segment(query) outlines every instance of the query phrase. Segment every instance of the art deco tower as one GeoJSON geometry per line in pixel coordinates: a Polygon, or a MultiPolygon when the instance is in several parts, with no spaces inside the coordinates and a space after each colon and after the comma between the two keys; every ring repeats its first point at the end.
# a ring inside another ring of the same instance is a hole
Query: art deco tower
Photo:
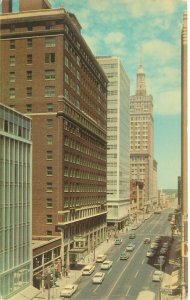
{"type": "Polygon", "coordinates": [[[139,205],[139,209],[150,209],[153,205],[157,204],[157,164],[154,158],[154,131],[153,108],[153,99],[151,95],[147,95],[146,84],[146,78],[144,70],[143,65],[140,65],[138,69],[137,75],[137,79],[136,94],[130,97],[130,108],[131,130],[131,141],[130,164],[130,171],[131,179],[135,180],[139,180],[144,182],[144,198],[139,205]]]}

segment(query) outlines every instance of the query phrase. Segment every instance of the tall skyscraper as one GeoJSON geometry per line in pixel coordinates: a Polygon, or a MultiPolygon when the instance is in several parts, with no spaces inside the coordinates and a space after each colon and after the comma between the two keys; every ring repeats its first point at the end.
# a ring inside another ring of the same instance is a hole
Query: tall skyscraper
{"type": "MultiPolygon", "coordinates": [[[[31,129],[31,119],[12,109],[0,103],[0,299],[7,299],[25,289],[31,285],[32,279],[31,275],[32,267],[32,249],[32,236],[31,232],[32,220],[32,178],[31,174],[32,168],[31,162],[32,154],[31,129]]],[[[28,295],[32,291],[31,286],[28,295]]]]}
{"type": "Polygon", "coordinates": [[[188,103],[187,84],[188,76],[187,71],[188,66],[187,62],[188,58],[188,39],[187,26],[188,14],[185,10],[183,17],[183,23],[181,37],[181,204],[180,202],[182,217],[182,270],[181,274],[182,288],[182,296],[184,299],[187,297],[188,283],[188,151],[188,112],[188,103]]]}
{"type": "Polygon", "coordinates": [[[143,209],[146,210],[151,209],[153,205],[157,205],[158,198],[157,193],[157,164],[154,158],[154,130],[153,107],[153,100],[152,96],[147,94],[146,85],[146,78],[144,70],[143,65],[140,65],[138,69],[137,76],[136,94],[130,97],[130,104],[131,134],[130,166],[131,180],[141,180],[144,184],[144,198],[139,209],[143,209]]]}
{"type": "Polygon", "coordinates": [[[63,239],[62,264],[69,264],[70,260],[78,259],[106,238],[106,219],[107,212],[106,199],[106,147],[107,79],[105,75],[81,34],[81,27],[74,14],[66,12],[64,8],[52,9],[47,0],[26,1],[21,0],[19,13],[8,13],[0,15],[1,41],[1,69],[0,73],[1,85],[1,97],[4,103],[13,107],[32,118],[33,162],[33,236],[61,235],[57,231],[61,230],[63,239]]]}
{"type": "Polygon", "coordinates": [[[124,226],[130,212],[130,177],[130,113],[129,106],[130,84],[129,79],[120,59],[117,57],[100,57],[97,58],[99,63],[107,76],[109,81],[108,89],[107,116],[107,196],[108,214],[107,219],[108,225],[116,225],[116,227],[120,229],[124,226]]]}

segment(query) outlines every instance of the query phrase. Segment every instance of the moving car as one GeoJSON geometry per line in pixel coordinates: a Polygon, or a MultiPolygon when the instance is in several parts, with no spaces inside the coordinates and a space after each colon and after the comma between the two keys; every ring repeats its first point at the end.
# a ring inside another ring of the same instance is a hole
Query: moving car
{"type": "Polygon", "coordinates": [[[105,260],[101,265],[101,269],[104,270],[106,270],[110,269],[113,263],[113,261],[105,260]]]}
{"type": "Polygon", "coordinates": [[[128,252],[132,252],[135,248],[135,245],[131,243],[132,244],[129,244],[126,248],[127,253],[128,252]]]}
{"type": "Polygon", "coordinates": [[[132,233],[130,234],[129,235],[129,239],[135,239],[136,238],[136,234],[132,233]]]}
{"type": "Polygon", "coordinates": [[[106,259],[106,255],[102,254],[99,254],[96,259],[96,262],[102,262],[106,259]]]}
{"type": "Polygon", "coordinates": [[[146,256],[148,257],[152,257],[156,254],[156,250],[154,249],[150,249],[149,251],[148,249],[146,256]]]}
{"type": "Polygon", "coordinates": [[[62,297],[71,297],[76,291],[78,287],[78,285],[76,284],[69,284],[68,286],[67,284],[63,290],[61,290],[60,295],[62,297]]]}
{"type": "Polygon", "coordinates": [[[122,239],[116,239],[115,241],[115,245],[120,245],[122,243],[122,239]]]}
{"type": "Polygon", "coordinates": [[[158,270],[156,270],[156,272],[155,270],[153,274],[152,281],[154,281],[158,282],[162,281],[163,277],[163,272],[158,270]]]}
{"type": "Polygon", "coordinates": [[[94,276],[92,280],[93,283],[102,283],[104,279],[105,275],[105,273],[101,272],[97,272],[94,276]]]}
{"type": "Polygon", "coordinates": [[[130,256],[128,253],[124,252],[120,254],[120,260],[127,260],[130,256]]]}
{"type": "Polygon", "coordinates": [[[82,275],[91,275],[92,273],[95,269],[95,265],[88,265],[84,267],[82,271],[82,275]]]}

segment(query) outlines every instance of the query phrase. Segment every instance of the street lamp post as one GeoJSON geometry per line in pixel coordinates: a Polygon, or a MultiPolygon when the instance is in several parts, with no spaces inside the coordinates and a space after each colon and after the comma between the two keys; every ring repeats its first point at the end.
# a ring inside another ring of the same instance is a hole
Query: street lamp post
{"type": "Polygon", "coordinates": [[[94,253],[94,262],[95,260],[95,241],[96,241],[94,237],[94,250],[93,248],[94,252],[93,255],[94,253]]]}

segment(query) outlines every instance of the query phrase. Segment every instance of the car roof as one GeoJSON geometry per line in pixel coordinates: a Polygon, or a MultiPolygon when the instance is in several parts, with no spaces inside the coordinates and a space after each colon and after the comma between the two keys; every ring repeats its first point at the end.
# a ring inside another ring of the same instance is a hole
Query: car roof
{"type": "Polygon", "coordinates": [[[66,288],[73,288],[74,285],[73,284],[69,284],[64,287],[66,288]]]}
{"type": "Polygon", "coordinates": [[[96,274],[95,272],[95,276],[101,276],[105,273],[101,272],[97,272],[96,274]]]}

